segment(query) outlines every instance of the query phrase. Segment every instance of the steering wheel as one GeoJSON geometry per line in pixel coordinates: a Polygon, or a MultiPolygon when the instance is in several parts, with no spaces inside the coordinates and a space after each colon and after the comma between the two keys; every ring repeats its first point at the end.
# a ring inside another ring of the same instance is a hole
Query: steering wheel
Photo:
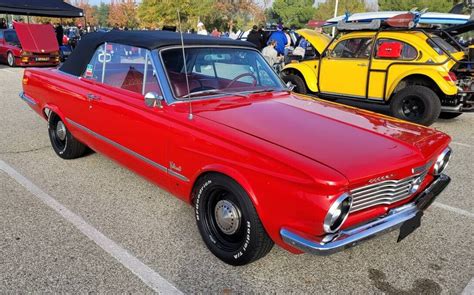
{"type": "Polygon", "coordinates": [[[257,79],[255,75],[249,72],[238,75],[223,89],[227,89],[229,88],[236,82],[242,78],[245,77],[249,76],[250,77],[254,80],[252,85],[253,87],[256,86],[257,82],[257,79]]]}

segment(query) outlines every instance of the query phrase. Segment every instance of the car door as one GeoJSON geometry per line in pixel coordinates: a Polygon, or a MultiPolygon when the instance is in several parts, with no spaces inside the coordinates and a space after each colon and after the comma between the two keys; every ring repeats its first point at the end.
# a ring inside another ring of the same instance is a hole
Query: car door
{"type": "Polygon", "coordinates": [[[404,41],[392,38],[389,38],[383,35],[377,39],[371,66],[371,71],[369,79],[369,98],[378,100],[387,99],[387,93],[384,93],[394,80],[402,75],[406,69],[406,66],[400,66],[400,64],[405,63],[415,62],[419,55],[417,49],[412,45],[404,41]]]}
{"type": "Polygon", "coordinates": [[[366,89],[368,69],[372,43],[372,37],[358,37],[354,38],[344,39],[338,42],[331,50],[327,51],[325,56],[321,59],[321,64],[319,80],[319,89],[321,93],[331,95],[350,96],[348,97],[366,98],[366,89]]]}
{"type": "MultiPolygon", "coordinates": [[[[85,76],[100,77],[97,82],[91,87],[90,103],[87,125],[89,129],[107,145],[104,152],[162,185],[166,186],[168,182],[168,172],[169,164],[166,160],[166,151],[169,135],[168,124],[163,114],[163,108],[150,108],[145,104],[144,95],[148,92],[154,92],[161,96],[161,90],[157,81],[149,52],[144,49],[123,45],[110,43],[105,45],[106,51],[98,60],[101,67],[96,73],[92,72],[86,73],[85,76]]],[[[95,70],[93,66],[89,66],[91,72],[95,70]]]]}

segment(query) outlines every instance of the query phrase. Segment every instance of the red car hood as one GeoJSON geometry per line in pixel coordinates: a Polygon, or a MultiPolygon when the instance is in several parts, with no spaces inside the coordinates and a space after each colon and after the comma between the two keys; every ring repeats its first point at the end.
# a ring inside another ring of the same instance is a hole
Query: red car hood
{"type": "Polygon", "coordinates": [[[50,53],[59,50],[59,47],[54,30],[54,29],[51,25],[41,24],[31,24],[15,22],[13,25],[23,50],[35,53],[50,53]]]}
{"type": "Polygon", "coordinates": [[[293,95],[274,94],[274,99],[257,100],[252,99],[236,101],[232,103],[226,102],[196,106],[195,110],[198,116],[220,123],[270,142],[328,166],[345,175],[352,183],[362,181],[368,178],[394,172],[399,173],[401,168],[406,168],[402,173],[411,174],[411,169],[427,163],[427,159],[444,147],[450,140],[449,136],[435,130],[350,107],[318,100],[306,99],[293,95]]]}

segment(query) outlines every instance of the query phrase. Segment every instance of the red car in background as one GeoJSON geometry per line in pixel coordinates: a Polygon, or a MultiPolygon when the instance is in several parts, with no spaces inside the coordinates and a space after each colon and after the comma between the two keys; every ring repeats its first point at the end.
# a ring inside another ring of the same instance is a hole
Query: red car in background
{"type": "Polygon", "coordinates": [[[16,22],[13,29],[0,30],[0,60],[11,67],[18,66],[57,66],[60,60],[59,53],[59,46],[56,39],[54,29],[51,25],[39,24],[29,24],[16,22]]]}

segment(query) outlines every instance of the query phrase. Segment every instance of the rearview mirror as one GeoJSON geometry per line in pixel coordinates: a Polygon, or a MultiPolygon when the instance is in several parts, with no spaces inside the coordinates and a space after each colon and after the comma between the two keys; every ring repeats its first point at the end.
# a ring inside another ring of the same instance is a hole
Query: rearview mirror
{"type": "Polygon", "coordinates": [[[147,93],[146,93],[144,98],[145,102],[146,105],[151,108],[157,107],[159,108],[163,108],[162,102],[164,99],[162,96],[155,92],[149,92],[147,93]]]}

